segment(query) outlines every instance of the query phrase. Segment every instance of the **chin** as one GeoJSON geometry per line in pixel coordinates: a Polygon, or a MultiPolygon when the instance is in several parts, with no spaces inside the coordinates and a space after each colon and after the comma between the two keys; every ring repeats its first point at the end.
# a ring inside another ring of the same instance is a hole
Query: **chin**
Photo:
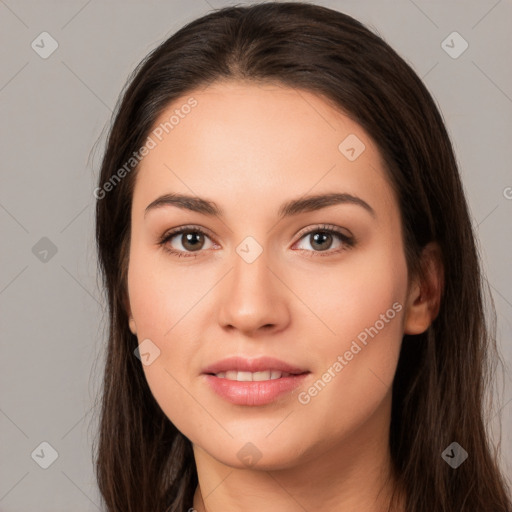
{"type": "Polygon", "coordinates": [[[212,443],[200,444],[201,448],[217,461],[227,466],[238,469],[275,470],[281,470],[288,469],[297,465],[305,458],[304,444],[299,441],[288,440],[288,442],[283,442],[279,439],[270,440],[263,435],[252,437],[252,442],[250,436],[246,434],[243,440],[235,439],[231,440],[227,443],[221,443],[213,445],[212,443]]]}

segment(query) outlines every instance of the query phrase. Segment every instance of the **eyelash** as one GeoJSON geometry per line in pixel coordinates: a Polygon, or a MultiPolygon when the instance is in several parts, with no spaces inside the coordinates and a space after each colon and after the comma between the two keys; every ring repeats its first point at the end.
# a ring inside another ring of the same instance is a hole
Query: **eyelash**
{"type": "MultiPolygon", "coordinates": [[[[299,250],[312,253],[310,257],[321,256],[328,256],[348,250],[354,247],[356,242],[354,238],[344,234],[334,226],[328,225],[320,225],[304,233],[300,236],[299,240],[313,233],[326,233],[338,236],[343,244],[341,248],[335,250],[319,251],[314,251],[303,249],[299,250]]],[[[163,247],[166,252],[179,257],[191,257],[195,258],[199,255],[191,252],[180,251],[170,248],[167,244],[171,239],[180,234],[187,233],[199,233],[210,238],[207,232],[197,226],[183,226],[164,234],[159,241],[158,245],[163,247]]],[[[201,249],[197,253],[203,252],[201,249]]]]}

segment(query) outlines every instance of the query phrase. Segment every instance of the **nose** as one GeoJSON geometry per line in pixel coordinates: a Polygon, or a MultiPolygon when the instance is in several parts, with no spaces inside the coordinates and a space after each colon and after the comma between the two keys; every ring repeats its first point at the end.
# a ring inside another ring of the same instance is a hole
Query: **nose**
{"type": "Polygon", "coordinates": [[[253,337],[258,331],[266,332],[283,330],[290,322],[290,314],[287,296],[290,292],[283,283],[284,279],[279,274],[279,269],[270,268],[266,252],[264,251],[254,262],[249,263],[235,253],[233,268],[226,278],[223,287],[219,289],[220,297],[216,304],[219,304],[218,317],[219,325],[226,329],[237,330],[253,337]]]}

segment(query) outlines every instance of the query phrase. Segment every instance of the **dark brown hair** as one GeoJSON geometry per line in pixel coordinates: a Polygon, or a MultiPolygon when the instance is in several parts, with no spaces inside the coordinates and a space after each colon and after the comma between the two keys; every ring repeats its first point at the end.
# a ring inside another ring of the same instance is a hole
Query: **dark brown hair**
{"type": "MultiPolygon", "coordinates": [[[[220,9],[188,24],[150,53],[135,69],[117,105],[104,154],[97,190],[106,191],[105,185],[145,142],[159,115],[176,98],[219,80],[236,80],[272,82],[317,94],[361,125],[378,146],[400,205],[407,264],[411,276],[419,273],[422,247],[435,240],[441,249],[445,275],[441,306],[437,317],[425,334],[404,336],[393,388],[390,446],[397,485],[405,492],[407,512],[512,512],[506,483],[499,470],[498,455],[486,433],[485,391],[493,378],[497,360],[496,342],[484,313],[484,290],[473,230],[451,143],[435,103],[420,79],[386,42],[350,16],[323,7],[297,2],[278,2],[220,9]],[[442,459],[441,452],[455,440],[469,453],[469,458],[455,470],[442,459]]],[[[138,341],[128,328],[126,283],[130,236],[130,217],[136,167],[97,200],[96,238],[103,283],[108,295],[109,331],[96,462],[97,481],[108,512],[183,511],[190,507],[198,478],[190,443],[166,417],[151,394],[140,363],[133,353],[138,341]]]]}

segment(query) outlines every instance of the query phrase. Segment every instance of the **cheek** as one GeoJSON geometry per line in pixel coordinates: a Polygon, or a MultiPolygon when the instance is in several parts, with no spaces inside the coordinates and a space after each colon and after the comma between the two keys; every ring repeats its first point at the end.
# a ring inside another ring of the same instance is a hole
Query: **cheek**
{"type": "Polygon", "coordinates": [[[172,273],[170,267],[165,265],[165,258],[160,250],[149,250],[134,244],[131,250],[128,272],[128,292],[132,314],[135,320],[139,339],[148,338],[162,339],[172,336],[174,328],[193,306],[194,298],[196,303],[200,296],[198,286],[190,286],[190,279],[194,279],[193,273],[187,276],[187,269],[172,273]]]}
{"type": "Polygon", "coordinates": [[[292,282],[294,291],[302,300],[309,310],[306,315],[301,315],[296,318],[301,323],[301,331],[317,332],[316,339],[322,340],[322,346],[329,356],[350,349],[351,341],[359,337],[364,341],[366,330],[374,327],[376,322],[380,337],[401,341],[401,324],[402,314],[396,309],[403,309],[407,290],[407,269],[404,255],[401,250],[400,239],[394,248],[377,242],[373,248],[347,255],[343,261],[335,266],[319,266],[315,272],[305,273],[299,281],[291,275],[287,278],[292,282]],[[393,309],[395,303],[399,304],[393,309]]]}
{"type": "Polygon", "coordinates": [[[194,432],[195,416],[188,414],[197,405],[187,393],[186,370],[189,366],[190,355],[196,347],[190,342],[186,344],[181,342],[187,335],[183,332],[195,312],[190,308],[188,296],[193,293],[179,283],[172,282],[163,270],[158,268],[148,257],[140,257],[135,253],[131,259],[128,271],[128,288],[131,309],[137,328],[137,335],[140,352],[150,352],[150,364],[141,364],[147,383],[154,398],[166,415],[175,426],[189,435],[194,432]]]}
{"type": "Polygon", "coordinates": [[[188,381],[198,365],[193,359],[198,352],[201,335],[198,323],[201,318],[209,318],[201,299],[215,283],[215,275],[198,277],[193,265],[187,268],[183,267],[178,271],[165,264],[164,258],[155,251],[138,251],[136,247],[132,250],[128,272],[128,290],[132,315],[135,320],[139,345],[145,343],[152,355],[151,363],[142,366],[147,382],[154,397],[166,414],[177,427],[187,429],[185,425],[189,418],[187,411],[193,410],[196,404],[187,392],[189,388],[188,381]]]}
{"type": "MultiPolygon", "coordinates": [[[[174,328],[179,311],[175,315],[172,308],[180,304],[173,292],[172,283],[166,281],[165,273],[156,267],[150,257],[136,250],[132,250],[128,272],[128,290],[131,312],[136,325],[138,342],[142,353],[145,346],[152,355],[150,365],[142,365],[151,388],[161,380],[166,380],[164,370],[168,365],[168,359],[179,359],[179,352],[173,354],[174,358],[170,358],[169,342],[174,334],[174,328]]],[[[179,348],[180,344],[175,344],[173,348],[179,348]]]]}
{"type": "MultiPolygon", "coordinates": [[[[318,314],[326,328],[316,319],[309,317],[301,326],[301,330],[312,333],[312,322],[324,335],[317,335],[313,353],[317,356],[318,379],[303,397],[304,408],[328,421],[328,415],[337,420],[333,423],[338,425],[348,422],[361,422],[377,408],[390,389],[395,373],[401,346],[407,284],[407,269],[405,259],[401,251],[387,248],[381,251],[369,251],[363,256],[349,260],[336,271],[315,278],[316,290],[322,289],[323,293],[316,292],[307,296],[307,289],[314,283],[307,281],[299,293],[308,298],[308,306],[318,314]]],[[[314,347],[303,347],[310,350],[314,347]]]]}
{"type": "MultiPolygon", "coordinates": [[[[345,436],[358,431],[364,432],[364,427],[372,417],[378,416],[382,418],[387,416],[386,408],[390,406],[390,394],[399,356],[402,336],[401,331],[401,317],[403,309],[397,312],[391,307],[383,312],[388,311],[387,322],[379,318],[381,308],[375,308],[376,315],[370,316],[365,312],[368,321],[360,324],[353,332],[358,331],[354,336],[340,336],[338,344],[330,346],[324,353],[324,363],[317,377],[299,398],[303,407],[304,421],[314,422],[319,428],[323,428],[326,441],[338,439],[341,431],[345,436]]],[[[384,420],[380,426],[386,426],[384,420]]]]}

